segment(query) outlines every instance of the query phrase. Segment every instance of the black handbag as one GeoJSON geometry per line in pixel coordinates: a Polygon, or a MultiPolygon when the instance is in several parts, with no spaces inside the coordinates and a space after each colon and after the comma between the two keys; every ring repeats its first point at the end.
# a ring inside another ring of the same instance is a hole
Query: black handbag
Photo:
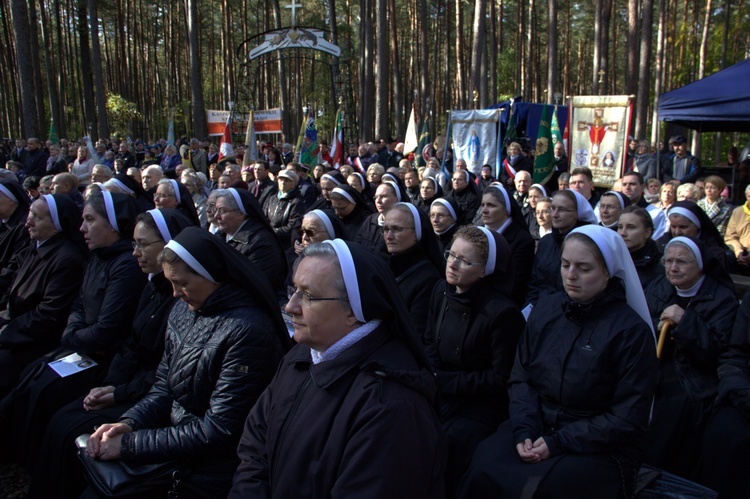
{"type": "Polygon", "coordinates": [[[78,457],[83,465],[87,479],[98,493],[106,497],[117,497],[146,496],[162,491],[162,496],[167,496],[166,492],[172,489],[171,497],[176,497],[177,486],[181,478],[182,467],[174,461],[152,464],[130,463],[121,460],[107,461],[91,458],[86,451],[87,444],[90,434],[82,434],[75,441],[78,457]]]}

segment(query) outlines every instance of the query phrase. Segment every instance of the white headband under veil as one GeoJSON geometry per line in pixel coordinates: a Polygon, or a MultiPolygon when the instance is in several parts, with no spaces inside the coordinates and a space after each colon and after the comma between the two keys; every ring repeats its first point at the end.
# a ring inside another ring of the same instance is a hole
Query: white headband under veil
{"type": "Polygon", "coordinates": [[[595,225],[585,225],[572,230],[566,238],[575,233],[580,233],[590,238],[599,249],[605,262],[610,278],[616,277],[622,280],[626,293],[626,302],[646,323],[656,339],[650,313],[635,265],[622,237],[617,233],[608,228],[595,225]]]}
{"type": "Polygon", "coordinates": [[[594,225],[598,224],[595,213],[589,202],[579,193],[571,189],[568,189],[569,192],[573,193],[576,199],[577,207],[577,217],[579,221],[587,222],[594,225]]]}

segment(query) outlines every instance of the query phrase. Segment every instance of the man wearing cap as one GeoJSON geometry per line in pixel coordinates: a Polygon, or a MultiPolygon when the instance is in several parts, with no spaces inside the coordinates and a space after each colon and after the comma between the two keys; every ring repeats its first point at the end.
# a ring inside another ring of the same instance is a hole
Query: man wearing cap
{"type": "Polygon", "coordinates": [[[264,213],[284,250],[291,248],[292,236],[300,226],[305,212],[305,208],[297,185],[299,180],[297,173],[292,169],[284,169],[277,174],[277,190],[275,195],[271,195],[263,207],[264,213]]]}
{"type": "Polygon", "coordinates": [[[674,154],[667,156],[662,159],[661,166],[663,181],[666,182],[673,180],[677,180],[682,183],[694,182],[701,174],[701,170],[700,160],[689,153],[686,138],[680,134],[673,137],[671,142],[674,148],[674,154]]]}

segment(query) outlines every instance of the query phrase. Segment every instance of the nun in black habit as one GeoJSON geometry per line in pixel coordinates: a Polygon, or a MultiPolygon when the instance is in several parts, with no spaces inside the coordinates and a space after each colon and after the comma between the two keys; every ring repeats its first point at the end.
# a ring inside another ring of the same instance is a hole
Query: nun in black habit
{"type": "Polygon", "coordinates": [[[388,262],[418,335],[424,340],[430,296],[434,285],[443,275],[445,264],[437,239],[429,224],[429,220],[426,214],[410,203],[399,202],[386,214],[383,234],[389,255],[388,262]]]}
{"type": "Polygon", "coordinates": [[[148,195],[139,182],[131,176],[124,173],[118,173],[111,179],[105,183],[105,188],[112,184],[123,193],[130,195],[135,201],[138,213],[142,213],[154,208],[153,195],[148,195]]]}
{"type": "Polygon", "coordinates": [[[675,201],[667,212],[667,221],[669,225],[669,230],[655,240],[659,251],[663,253],[668,243],[673,237],[682,236],[692,237],[701,241],[711,252],[723,268],[727,268],[726,262],[727,250],[723,238],[714,224],[702,208],[692,201],[675,201]]]}
{"type": "Polygon", "coordinates": [[[285,310],[293,316],[297,344],[284,358],[272,382],[248,416],[238,451],[241,462],[236,472],[230,498],[261,497],[408,497],[430,498],[443,497],[443,456],[439,423],[434,410],[435,380],[393,278],[384,262],[359,245],[337,240],[308,246],[295,271],[295,285],[285,310]]]}
{"type": "Polygon", "coordinates": [[[344,185],[333,189],[330,196],[333,210],[341,220],[346,228],[348,236],[346,240],[353,240],[365,220],[375,211],[370,209],[362,195],[354,188],[348,185],[344,185]]]}
{"type": "Polygon", "coordinates": [[[292,285],[293,271],[294,265],[299,256],[305,248],[311,244],[331,239],[340,239],[348,241],[349,237],[345,226],[341,219],[331,210],[321,210],[317,209],[309,212],[303,217],[302,224],[299,230],[299,240],[294,242],[294,247],[287,251],[287,263],[290,271],[286,281],[287,286],[292,285]]]}
{"type": "Polygon", "coordinates": [[[13,272],[20,266],[20,262],[14,262],[11,267],[11,259],[28,245],[30,240],[25,225],[30,205],[30,200],[20,184],[13,179],[3,178],[0,182],[0,228],[0,283],[3,293],[12,280],[13,272]]]}
{"type": "Polygon", "coordinates": [[[198,227],[188,227],[168,243],[158,258],[178,297],[168,319],[164,354],[157,370],[155,383],[147,395],[122,415],[118,422],[101,425],[89,438],[87,451],[92,458],[140,462],[173,460],[190,468],[177,487],[177,493],[191,497],[226,497],[238,462],[237,447],[243,423],[248,412],[266,388],[291,343],[273,292],[257,266],[218,238],[198,227]]]}
{"type": "Polygon", "coordinates": [[[176,209],[154,209],[138,216],[134,237],[134,254],[143,272],[149,275],[149,283],[142,292],[130,336],[116,354],[101,385],[90,390],[87,395],[78,398],[56,412],[47,425],[39,456],[33,469],[30,496],[35,497],[78,497],[85,487],[85,480],[75,457],[74,441],[77,436],[100,424],[116,420],[128,409],[146,395],[155,381],[156,370],[162,357],[168,316],[176,300],[171,284],[164,275],[158,261],[158,256],[165,245],[187,227],[192,226],[192,222],[176,209]]]}
{"type": "Polygon", "coordinates": [[[0,314],[0,380],[0,390],[3,396],[14,387],[22,370],[32,361],[58,346],[73,300],[77,294],[82,281],[88,253],[79,229],[81,222],[81,212],[69,196],[48,194],[42,196],[31,206],[27,224],[33,242],[20,255],[21,266],[16,273],[5,297],[7,301],[5,308],[0,314]]]}
{"type": "Polygon", "coordinates": [[[464,223],[463,210],[459,204],[452,198],[438,198],[433,201],[429,213],[430,220],[433,230],[439,241],[441,252],[449,248],[452,242],[454,234],[464,223]]]}
{"type": "Polygon", "coordinates": [[[448,442],[448,463],[446,469],[446,485],[448,496],[455,494],[459,480],[469,465],[476,446],[496,429],[499,423],[508,418],[507,380],[512,367],[517,343],[524,327],[524,318],[512,299],[513,279],[512,260],[509,246],[501,235],[484,227],[463,227],[457,232],[451,249],[446,250],[447,260],[445,279],[438,282],[431,293],[426,333],[427,349],[441,396],[440,417],[448,442]]]}
{"type": "Polygon", "coordinates": [[[161,179],[158,184],[156,191],[153,197],[156,208],[169,208],[178,209],[193,222],[195,226],[200,227],[200,222],[192,196],[186,186],[176,180],[170,179],[161,179]]]}

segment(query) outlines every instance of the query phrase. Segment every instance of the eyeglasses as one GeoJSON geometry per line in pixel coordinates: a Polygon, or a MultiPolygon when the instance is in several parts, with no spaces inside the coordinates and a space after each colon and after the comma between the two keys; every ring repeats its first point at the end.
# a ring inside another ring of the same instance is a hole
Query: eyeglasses
{"type": "Polygon", "coordinates": [[[453,253],[449,250],[445,250],[443,254],[445,259],[447,263],[449,263],[454,260],[458,262],[460,268],[464,268],[465,269],[469,267],[476,266],[484,266],[484,263],[478,263],[470,262],[464,259],[459,257],[453,253]]]}
{"type": "Polygon", "coordinates": [[[690,260],[676,259],[671,258],[667,259],[663,259],[663,263],[666,268],[673,268],[671,267],[683,268],[688,265],[695,262],[695,260],[690,260]]]}
{"type": "Polygon", "coordinates": [[[322,231],[316,231],[312,229],[306,229],[300,226],[297,230],[299,235],[302,237],[306,236],[307,238],[312,239],[314,238],[316,234],[320,233],[322,231]]]}
{"type": "Polygon", "coordinates": [[[551,206],[550,209],[550,213],[554,213],[556,212],[562,214],[571,213],[577,211],[573,209],[569,209],[555,206],[551,206]]]}
{"type": "Polygon", "coordinates": [[[132,246],[134,250],[137,250],[141,252],[145,250],[145,248],[158,242],[164,242],[161,240],[154,240],[156,241],[148,242],[143,242],[139,243],[135,241],[132,242],[132,246]]]}
{"type": "Polygon", "coordinates": [[[229,213],[234,212],[239,210],[234,209],[220,208],[215,208],[215,214],[219,216],[223,216],[229,213]]]}
{"type": "Polygon", "coordinates": [[[348,297],[333,297],[317,298],[313,296],[309,293],[301,290],[297,290],[292,286],[287,286],[287,296],[290,302],[295,296],[304,307],[310,307],[313,302],[318,301],[343,301],[348,300],[348,297]]]}
{"type": "Polygon", "coordinates": [[[158,192],[153,195],[154,199],[160,199],[170,197],[175,197],[174,195],[170,194],[158,193],[158,192]]]}
{"type": "Polygon", "coordinates": [[[391,226],[387,226],[385,225],[380,227],[380,230],[382,234],[387,234],[388,232],[392,232],[393,234],[397,236],[401,234],[404,230],[414,230],[414,227],[407,227],[391,226]]]}

